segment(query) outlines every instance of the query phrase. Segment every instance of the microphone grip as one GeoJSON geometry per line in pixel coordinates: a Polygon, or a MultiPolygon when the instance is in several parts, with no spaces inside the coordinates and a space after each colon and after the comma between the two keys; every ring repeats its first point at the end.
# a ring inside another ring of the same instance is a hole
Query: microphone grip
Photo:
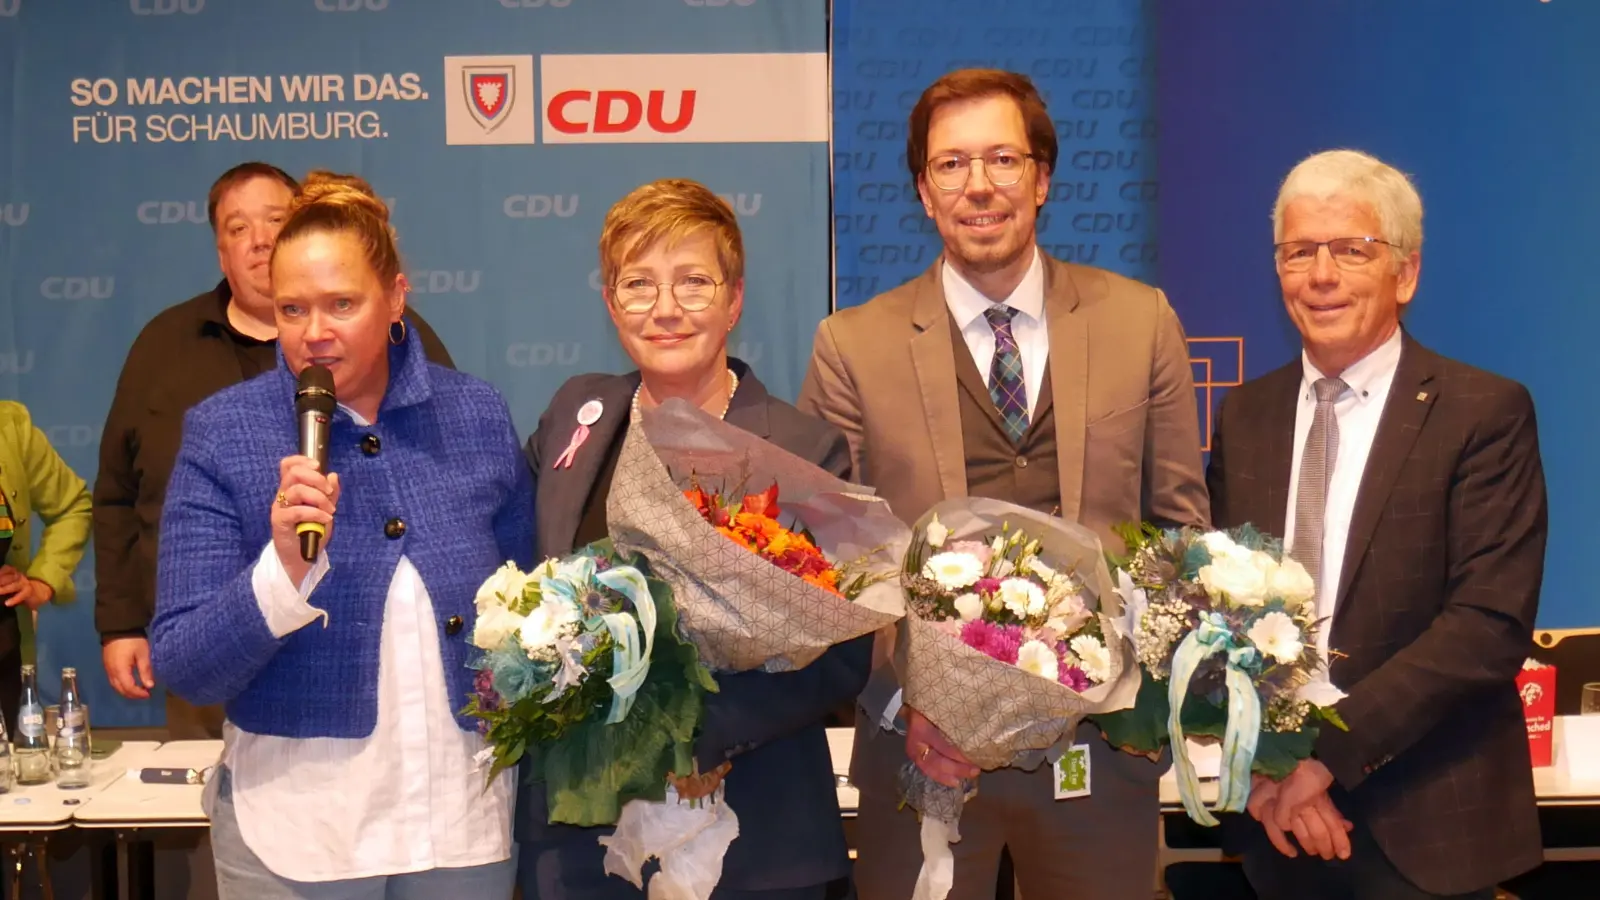
{"type": "Polygon", "coordinates": [[[318,523],[303,522],[298,525],[296,530],[300,540],[300,551],[302,559],[309,563],[314,563],[319,555],[320,543],[325,533],[324,527],[318,523]]]}

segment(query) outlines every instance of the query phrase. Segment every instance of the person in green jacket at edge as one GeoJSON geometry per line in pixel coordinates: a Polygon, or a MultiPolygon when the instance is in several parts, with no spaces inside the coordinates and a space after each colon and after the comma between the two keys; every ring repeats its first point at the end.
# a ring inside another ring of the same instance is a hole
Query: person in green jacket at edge
{"type": "Polygon", "coordinates": [[[35,611],[46,603],[69,604],[76,598],[73,577],[91,533],[91,496],[86,484],[57,453],[21,403],[0,400],[0,563],[0,683],[0,709],[4,716],[7,735],[15,734],[17,709],[20,700],[22,664],[36,664],[35,611]],[[37,554],[33,553],[33,531],[39,525],[43,526],[37,554]]]}

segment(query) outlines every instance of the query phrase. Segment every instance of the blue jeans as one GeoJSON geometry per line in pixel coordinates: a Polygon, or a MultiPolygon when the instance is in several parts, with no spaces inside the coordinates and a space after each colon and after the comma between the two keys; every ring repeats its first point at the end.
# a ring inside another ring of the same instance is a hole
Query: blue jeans
{"type": "Polygon", "coordinates": [[[325,882],[297,882],[273,874],[247,846],[241,835],[231,797],[231,777],[226,767],[218,767],[216,774],[219,781],[211,819],[211,833],[219,900],[437,900],[450,897],[465,900],[511,899],[516,873],[516,858],[481,866],[452,869],[436,869],[415,873],[325,882]]]}

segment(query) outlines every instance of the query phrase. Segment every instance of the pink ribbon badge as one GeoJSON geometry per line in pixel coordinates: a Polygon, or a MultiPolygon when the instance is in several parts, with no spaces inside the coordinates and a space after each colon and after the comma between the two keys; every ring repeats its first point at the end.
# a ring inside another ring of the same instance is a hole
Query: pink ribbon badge
{"type": "Polygon", "coordinates": [[[578,425],[573,433],[565,450],[553,463],[552,469],[571,468],[577,451],[586,441],[590,433],[590,426],[599,420],[603,412],[603,405],[598,399],[591,399],[581,406],[577,416],[578,425]]]}

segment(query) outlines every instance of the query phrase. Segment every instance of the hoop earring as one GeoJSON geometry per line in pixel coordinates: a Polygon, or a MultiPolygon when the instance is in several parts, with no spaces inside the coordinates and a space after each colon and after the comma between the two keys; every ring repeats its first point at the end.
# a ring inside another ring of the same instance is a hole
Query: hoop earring
{"type": "Polygon", "coordinates": [[[403,319],[392,323],[388,330],[388,338],[391,344],[396,345],[403,344],[406,340],[408,332],[407,325],[403,319]],[[395,333],[395,324],[400,327],[398,338],[395,333]]]}

